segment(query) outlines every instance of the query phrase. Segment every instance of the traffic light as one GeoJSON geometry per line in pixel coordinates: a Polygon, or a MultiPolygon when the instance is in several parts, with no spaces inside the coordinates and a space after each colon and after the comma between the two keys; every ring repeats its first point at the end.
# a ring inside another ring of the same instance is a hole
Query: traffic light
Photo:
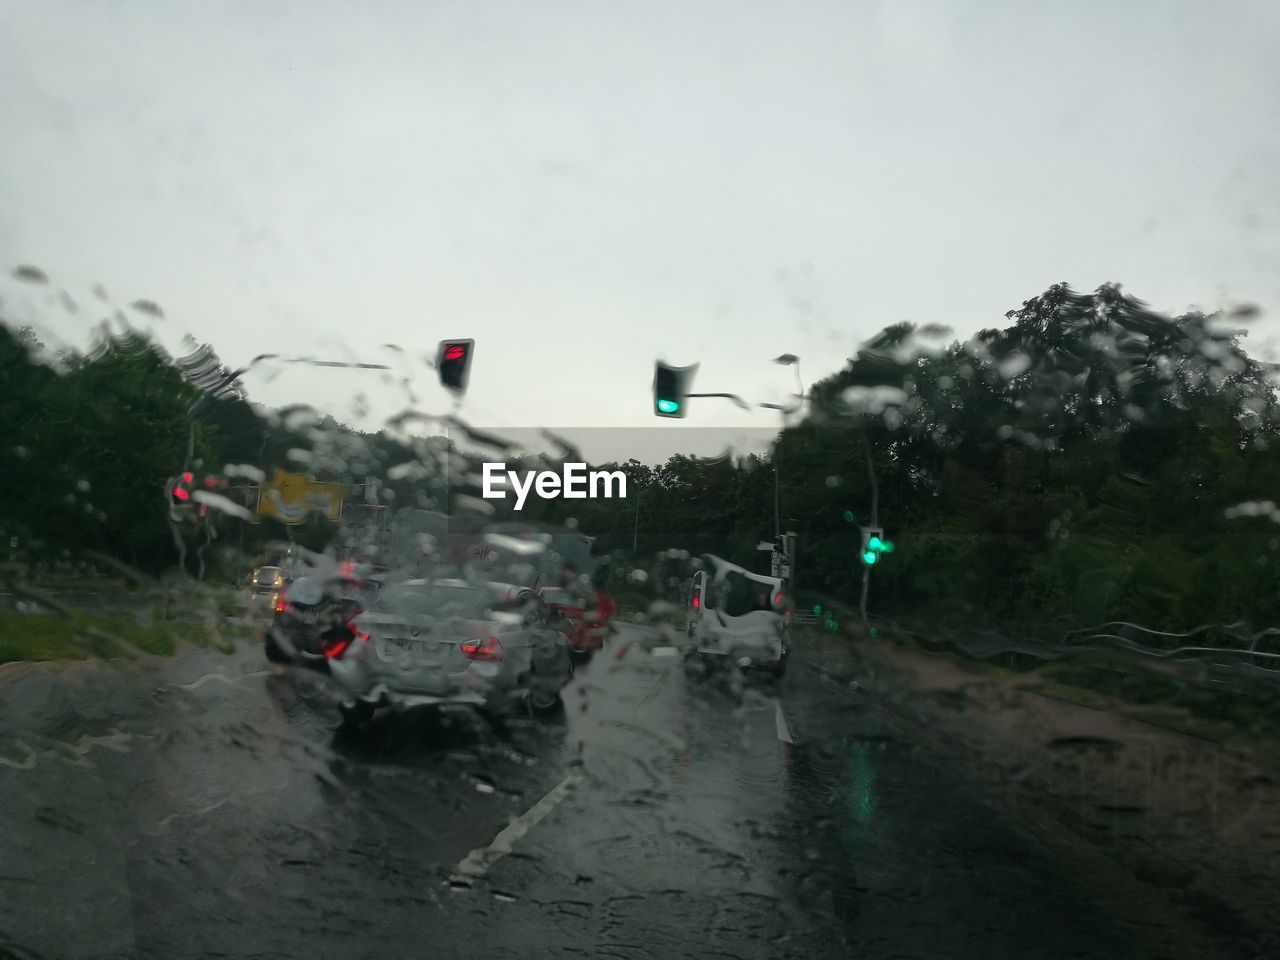
{"type": "Polygon", "coordinates": [[[193,481],[193,474],[188,471],[171,480],[169,486],[171,506],[176,507],[185,507],[194,505],[190,488],[193,481]]]}
{"type": "Polygon", "coordinates": [[[461,395],[465,393],[469,377],[469,370],[474,351],[475,340],[470,339],[440,341],[438,351],[436,365],[441,385],[447,389],[461,395]]]}
{"type": "Polygon", "coordinates": [[[880,528],[863,528],[863,534],[861,550],[861,559],[863,563],[869,566],[877,563],[881,554],[890,553],[895,549],[893,543],[884,539],[884,531],[880,528]]]}
{"type": "Polygon", "coordinates": [[[671,418],[684,418],[686,414],[686,398],[693,376],[697,369],[697,364],[686,367],[675,367],[656,361],[653,387],[655,416],[671,418]]]}

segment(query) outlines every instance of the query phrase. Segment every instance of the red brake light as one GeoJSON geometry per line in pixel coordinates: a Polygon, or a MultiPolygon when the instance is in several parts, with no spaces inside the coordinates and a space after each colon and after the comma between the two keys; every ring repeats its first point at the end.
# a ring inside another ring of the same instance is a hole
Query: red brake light
{"type": "Polygon", "coordinates": [[[283,613],[287,605],[287,598],[285,593],[281,592],[277,596],[275,607],[275,613],[283,613]]]}
{"type": "Polygon", "coordinates": [[[501,662],[503,658],[501,647],[496,638],[484,628],[478,628],[473,634],[472,638],[461,645],[460,649],[469,660],[484,662],[501,662]]]}
{"type": "Polygon", "coordinates": [[[698,596],[694,596],[692,600],[692,605],[695,609],[699,607],[700,603],[700,600],[698,596]]]}
{"type": "Polygon", "coordinates": [[[783,593],[780,591],[774,594],[773,601],[776,607],[782,604],[784,598],[783,593]]]}
{"type": "Polygon", "coordinates": [[[173,495],[176,499],[184,501],[189,500],[190,494],[185,489],[179,488],[174,488],[173,495]]]}
{"type": "Polygon", "coordinates": [[[349,635],[326,642],[322,647],[323,654],[330,659],[340,659],[354,642],[368,643],[369,638],[368,634],[352,629],[349,635]]]}

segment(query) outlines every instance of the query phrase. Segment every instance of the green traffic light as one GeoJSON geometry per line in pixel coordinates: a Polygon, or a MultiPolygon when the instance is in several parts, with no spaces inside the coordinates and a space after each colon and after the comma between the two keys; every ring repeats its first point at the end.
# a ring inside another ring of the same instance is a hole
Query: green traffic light
{"type": "Polygon", "coordinates": [[[659,412],[666,414],[670,414],[678,412],[680,404],[676,401],[668,399],[659,399],[657,402],[657,408],[659,412]]]}
{"type": "Polygon", "coordinates": [[[878,554],[873,550],[867,550],[862,555],[863,562],[869,565],[873,565],[877,562],[878,554]]]}
{"type": "Polygon", "coordinates": [[[816,604],[812,609],[813,614],[817,616],[822,616],[822,607],[820,604],[816,604]]]}
{"type": "Polygon", "coordinates": [[[885,543],[877,536],[871,536],[868,542],[868,547],[870,550],[877,551],[883,549],[885,543]]]}

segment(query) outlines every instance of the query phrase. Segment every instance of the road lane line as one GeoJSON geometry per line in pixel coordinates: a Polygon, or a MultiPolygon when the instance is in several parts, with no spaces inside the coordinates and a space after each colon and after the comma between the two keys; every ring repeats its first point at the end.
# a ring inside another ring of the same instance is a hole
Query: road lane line
{"type": "Polygon", "coordinates": [[[582,779],[581,774],[575,772],[568,775],[525,813],[514,819],[498,834],[489,846],[473,850],[459,865],[453,882],[469,885],[471,881],[481,877],[499,860],[511,852],[516,842],[560,804],[568,794],[582,779]]]}
{"type": "Polygon", "coordinates": [[[779,741],[789,744],[795,743],[783,712],[780,699],[775,699],[775,717],[777,737],[779,741]]]}

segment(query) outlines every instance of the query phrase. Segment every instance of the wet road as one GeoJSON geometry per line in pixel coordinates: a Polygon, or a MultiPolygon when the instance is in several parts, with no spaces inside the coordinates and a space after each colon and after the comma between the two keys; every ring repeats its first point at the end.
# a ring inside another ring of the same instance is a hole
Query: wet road
{"type": "Polygon", "coordinates": [[[825,673],[816,640],[801,642],[781,692],[742,690],[717,678],[690,677],[650,627],[627,626],[566,690],[564,715],[495,731],[472,716],[421,714],[381,719],[360,735],[338,734],[336,705],[320,676],[269,666],[256,648],[230,656],[201,652],[144,669],[92,665],[54,673],[17,668],[0,682],[0,957],[612,957],[1206,957],[1161,907],[1126,895],[1126,882],[1095,859],[1065,855],[1007,813],[904,722],[825,673]]]}

